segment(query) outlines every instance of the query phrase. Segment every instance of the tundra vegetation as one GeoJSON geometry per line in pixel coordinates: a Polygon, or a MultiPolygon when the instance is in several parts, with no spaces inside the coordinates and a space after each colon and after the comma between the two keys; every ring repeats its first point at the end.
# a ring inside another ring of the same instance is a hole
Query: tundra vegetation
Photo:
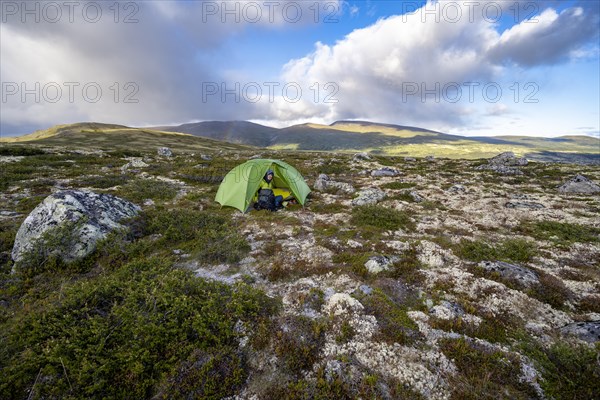
{"type": "Polygon", "coordinates": [[[599,340],[583,340],[560,330],[569,324],[600,320],[600,195],[559,193],[556,187],[578,173],[600,183],[600,166],[533,162],[519,167],[522,176],[475,169],[487,160],[415,159],[382,155],[360,160],[347,153],[260,150],[210,141],[185,153],[183,144],[169,157],[160,156],[150,144],[132,150],[96,147],[79,149],[36,144],[4,144],[0,151],[0,399],[178,398],[401,399],[533,398],[592,399],[600,393],[599,340]],[[48,195],[63,189],[85,189],[114,195],[139,205],[143,210],[109,235],[86,258],[66,264],[53,250],[69,242],[73,227],[67,225],[45,235],[13,273],[12,249],[17,231],[29,213],[48,195]],[[263,158],[278,158],[298,168],[311,187],[320,174],[352,185],[358,193],[330,190],[312,193],[305,207],[293,206],[281,212],[254,211],[244,214],[213,202],[220,181],[230,169],[258,153],[263,158]],[[366,188],[377,188],[386,194],[377,204],[353,205],[352,200],[366,188]],[[525,284],[518,274],[487,268],[487,263],[502,263],[535,278],[525,284]],[[369,172],[385,167],[399,171],[397,176],[371,176],[369,172]],[[147,166],[124,166],[136,158],[147,166]]]}

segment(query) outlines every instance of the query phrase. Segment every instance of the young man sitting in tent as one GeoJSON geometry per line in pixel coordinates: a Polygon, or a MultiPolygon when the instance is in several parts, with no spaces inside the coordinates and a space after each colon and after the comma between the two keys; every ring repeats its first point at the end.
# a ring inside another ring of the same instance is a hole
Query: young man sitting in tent
{"type": "Polygon", "coordinates": [[[279,195],[275,196],[273,191],[274,187],[275,189],[273,180],[274,176],[274,170],[269,169],[261,181],[258,191],[258,200],[255,204],[255,209],[268,209],[274,211],[283,208],[282,204],[283,202],[283,196],[279,195]]]}
{"type": "Polygon", "coordinates": [[[244,213],[250,211],[254,202],[254,209],[262,209],[258,202],[261,189],[263,195],[261,200],[266,209],[273,210],[277,207],[286,206],[286,202],[304,205],[310,192],[309,188],[301,174],[292,166],[280,160],[266,159],[251,159],[233,168],[223,179],[215,196],[215,200],[223,206],[233,207],[244,213]]]}

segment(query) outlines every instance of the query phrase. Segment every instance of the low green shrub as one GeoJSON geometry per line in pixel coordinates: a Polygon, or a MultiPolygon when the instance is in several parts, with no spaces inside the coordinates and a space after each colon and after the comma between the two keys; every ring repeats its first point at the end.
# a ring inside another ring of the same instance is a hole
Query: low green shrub
{"type": "Polygon", "coordinates": [[[390,182],[382,185],[381,188],[385,189],[398,190],[412,188],[416,186],[416,183],[409,182],[405,182],[393,181],[395,182],[390,182]]]}
{"type": "Polygon", "coordinates": [[[10,146],[2,145],[0,148],[0,156],[29,156],[47,154],[44,150],[37,148],[33,147],[17,146],[10,146]]]}
{"type": "Polygon", "coordinates": [[[145,213],[144,217],[146,225],[143,229],[146,235],[158,234],[162,236],[156,241],[156,246],[169,249],[178,248],[190,252],[196,257],[208,263],[233,262],[238,261],[251,249],[245,239],[226,216],[209,212],[183,209],[165,210],[159,208],[145,213]]]}
{"type": "Polygon", "coordinates": [[[351,223],[358,227],[383,230],[396,230],[400,229],[411,230],[415,229],[415,224],[406,212],[393,209],[377,205],[365,205],[356,207],[352,210],[351,223]]]}
{"type": "Polygon", "coordinates": [[[251,333],[255,325],[277,312],[279,305],[261,292],[242,284],[232,287],[195,278],[192,272],[179,269],[160,259],[146,259],[132,262],[116,270],[93,278],[63,285],[60,296],[50,297],[46,306],[12,318],[2,325],[3,346],[0,352],[0,399],[21,398],[150,398],[167,390],[167,396],[178,393],[183,397],[220,398],[234,394],[245,379],[244,356],[239,353],[237,339],[241,336],[235,325],[244,324],[251,333]]]}
{"type": "Polygon", "coordinates": [[[528,342],[520,345],[522,352],[531,359],[543,378],[540,384],[547,398],[566,399],[589,399],[596,398],[600,392],[600,367],[598,363],[598,355],[600,351],[600,343],[594,347],[587,345],[571,345],[566,343],[558,342],[546,348],[538,344],[528,342]]]}
{"type": "Polygon", "coordinates": [[[418,335],[418,328],[414,321],[408,315],[408,307],[406,303],[397,303],[380,289],[376,288],[370,295],[359,293],[355,295],[365,308],[365,313],[376,317],[380,329],[378,334],[381,340],[392,343],[407,344],[414,342],[418,335]]]}
{"type": "Polygon", "coordinates": [[[136,179],[138,180],[131,181],[124,185],[118,193],[118,195],[136,203],[140,203],[147,199],[162,201],[167,201],[173,199],[177,193],[177,189],[173,184],[166,182],[142,179],[136,179]]]}
{"type": "Polygon", "coordinates": [[[454,248],[455,254],[464,259],[477,262],[484,261],[501,261],[523,263],[531,261],[538,253],[536,245],[531,241],[519,238],[507,239],[495,246],[488,244],[488,242],[480,240],[471,241],[463,238],[454,248]]]}
{"type": "Polygon", "coordinates": [[[572,224],[567,222],[545,221],[526,221],[521,223],[518,228],[521,232],[540,240],[550,240],[561,246],[568,246],[576,242],[588,243],[600,241],[600,229],[589,226],[577,224],[572,224]]]}
{"type": "Polygon", "coordinates": [[[450,379],[453,390],[452,397],[459,399],[490,399],[501,398],[522,399],[537,398],[534,388],[521,379],[521,363],[517,356],[509,353],[483,348],[469,342],[463,338],[458,339],[441,339],[440,348],[446,356],[454,361],[460,373],[450,379]]]}

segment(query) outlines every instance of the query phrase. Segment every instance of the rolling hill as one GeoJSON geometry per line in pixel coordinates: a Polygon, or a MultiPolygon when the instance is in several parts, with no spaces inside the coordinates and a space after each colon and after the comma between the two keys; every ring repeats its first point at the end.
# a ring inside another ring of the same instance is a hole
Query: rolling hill
{"type": "Polygon", "coordinates": [[[159,128],[164,131],[180,132],[237,143],[269,148],[275,150],[340,151],[367,151],[380,154],[424,157],[430,155],[440,157],[472,159],[490,157],[502,152],[509,151],[538,160],[559,161],[600,162],[600,140],[592,137],[580,136],[568,136],[557,138],[524,137],[516,136],[482,137],[467,137],[452,135],[416,127],[360,121],[337,121],[329,125],[309,123],[296,125],[279,129],[244,121],[211,121],[159,128]]]}
{"type": "Polygon", "coordinates": [[[194,151],[202,149],[226,149],[241,150],[259,147],[274,150],[324,151],[347,152],[365,151],[382,155],[423,157],[430,155],[438,157],[472,159],[492,157],[502,152],[510,151],[533,160],[567,162],[600,163],[600,139],[584,136],[567,136],[556,138],[513,136],[483,137],[463,137],[416,127],[360,121],[337,121],[329,125],[306,123],[283,128],[274,128],[246,121],[207,121],[174,126],[166,126],[147,128],[135,128],[119,125],[95,123],[82,123],[57,126],[20,137],[0,139],[0,143],[42,143],[46,145],[120,149],[145,149],[166,146],[178,151],[194,151]]]}
{"type": "Polygon", "coordinates": [[[38,145],[71,148],[82,148],[108,150],[154,150],[159,147],[168,147],[177,151],[230,150],[248,150],[253,147],[215,140],[183,133],[165,131],[143,128],[134,128],[120,125],[97,123],[78,123],[66,125],[59,125],[45,130],[41,130],[25,136],[4,138],[0,139],[0,144],[18,144],[25,143],[38,145]]]}

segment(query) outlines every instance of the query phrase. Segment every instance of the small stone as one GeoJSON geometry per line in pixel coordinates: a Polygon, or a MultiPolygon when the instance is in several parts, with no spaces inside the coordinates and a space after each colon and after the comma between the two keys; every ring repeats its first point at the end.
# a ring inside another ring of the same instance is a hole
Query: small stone
{"type": "Polygon", "coordinates": [[[170,148],[166,147],[159,147],[157,151],[158,155],[164,157],[172,157],[172,151],[170,148]]]}
{"type": "Polygon", "coordinates": [[[414,202],[419,203],[424,201],[425,199],[421,196],[415,191],[411,191],[410,190],[409,195],[413,200],[414,202]]]}
{"type": "Polygon", "coordinates": [[[546,207],[545,206],[539,203],[529,202],[525,202],[511,201],[504,204],[505,208],[516,209],[525,209],[534,210],[543,209],[546,207]]]}
{"type": "Polygon", "coordinates": [[[392,168],[387,167],[383,167],[383,168],[376,170],[375,170],[371,172],[371,176],[376,177],[388,177],[386,176],[393,177],[397,176],[401,173],[397,170],[392,168]]]}
{"type": "Polygon", "coordinates": [[[404,160],[406,162],[415,162],[417,161],[416,158],[412,157],[405,157],[404,160]]]}
{"type": "Polygon", "coordinates": [[[394,262],[396,262],[399,258],[396,256],[387,257],[389,256],[371,256],[365,264],[365,266],[370,273],[375,274],[388,270],[394,262]]]}
{"type": "Polygon", "coordinates": [[[367,295],[371,295],[373,291],[373,289],[369,286],[364,284],[359,286],[359,290],[364,294],[367,295]]]}
{"type": "Polygon", "coordinates": [[[360,161],[365,160],[367,161],[372,159],[370,155],[369,157],[369,154],[365,152],[359,152],[361,153],[357,153],[353,156],[353,160],[356,161],[360,161]]]}
{"type": "Polygon", "coordinates": [[[460,184],[455,184],[448,189],[448,192],[455,193],[465,193],[466,191],[466,187],[460,184]]]}

